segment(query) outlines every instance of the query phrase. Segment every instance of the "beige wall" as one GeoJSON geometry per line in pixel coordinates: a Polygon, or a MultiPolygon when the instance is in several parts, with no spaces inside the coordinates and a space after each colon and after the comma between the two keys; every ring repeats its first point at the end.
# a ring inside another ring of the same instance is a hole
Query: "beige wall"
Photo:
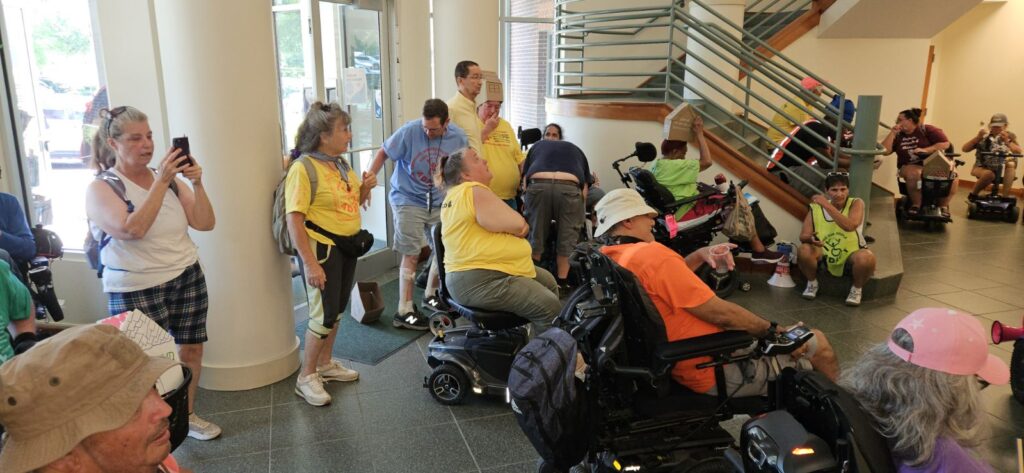
{"type": "MultiPolygon", "coordinates": [[[[993,113],[1002,112],[1008,115],[1011,130],[1024,135],[1024,88],[1020,87],[1024,79],[1024,60],[1020,45],[1024,43],[1024,29],[1019,28],[1024,19],[1024,0],[1002,2],[983,2],[932,39],[936,49],[929,117],[926,121],[943,129],[957,148],[976,134],[982,123],[986,124],[993,113]]],[[[973,156],[967,156],[967,169],[973,164],[973,156]]],[[[967,176],[968,172],[960,172],[961,176],[967,176]]]]}
{"type": "MultiPolygon", "coordinates": [[[[447,101],[457,92],[454,76],[455,65],[461,60],[471,60],[479,64],[482,70],[498,71],[499,58],[498,53],[499,28],[498,21],[499,13],[498,0],[434,0],[435,71],[436,91],[437,97],[447,101]]],[[[428,75],[423,74],[424,81],[428,75]]]]}

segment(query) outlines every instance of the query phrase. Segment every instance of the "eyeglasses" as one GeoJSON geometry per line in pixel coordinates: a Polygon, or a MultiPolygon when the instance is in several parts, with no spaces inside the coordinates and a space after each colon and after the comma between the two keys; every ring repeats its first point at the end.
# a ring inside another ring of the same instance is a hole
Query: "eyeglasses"
{"type": "Polygon", "coordinates": [[[831,171],[826,174],[826,177],[837,176],[844,176],[848,177],[850,172],[846,171],[831,171]]]}
{"type": "Polygon", "coordinates": [[[110,137],[111,135],[111,126],[114,119],[118,116],[123,113],[127,110],[127,106],[120,106],[112,109],[102,109],[100,113],[102,117],[106,120],[105,129],[107,136],[110,137]]]}
{"type": "Polygon", "coordinates": [[[464,76],[464,78],[465,78],[473,80],[481,80],[483,79],[483,75],[481,74],[475,74],[471,75],[464,76]]]}

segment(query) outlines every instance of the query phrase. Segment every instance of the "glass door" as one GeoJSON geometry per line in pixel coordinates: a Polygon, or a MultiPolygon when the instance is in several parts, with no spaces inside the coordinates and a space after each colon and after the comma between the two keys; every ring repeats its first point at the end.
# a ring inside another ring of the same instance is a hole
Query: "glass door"
{"type": "MultiPolygon", "coordinates": [[[[384,140],[390,133],[390,89],[386,2],[370,0],[274,0],[274,10],[286,151],[291,148],[295,132],[310,103],[318,99],[336,102],[352,116],[352,140],[349,153],[353,167],[359,175],[368,169],[384,140]]],[[[370,202],[362,214],[363,226],[376,237],[371,252],[362,258],[358,268],[359,278],[376,275],[396,266],[396,258],[390,247],[393,233],[390,207],[386,200],[391,169],[386,165],[372,194],[370,202]]]]}

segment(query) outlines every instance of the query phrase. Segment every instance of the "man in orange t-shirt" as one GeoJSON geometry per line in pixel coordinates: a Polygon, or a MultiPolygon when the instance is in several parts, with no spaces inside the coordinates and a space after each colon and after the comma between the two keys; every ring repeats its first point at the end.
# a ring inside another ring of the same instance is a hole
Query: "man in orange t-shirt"
{"type": "MultiPolygon", "coordinates": [[[[777,324],[764,319],[736,304],[719,299],[693,272],[705,262],[714,266],[707,247],[698,250],[684,258],[665,246],[655,242],[652,230],[657,211],[647,205],[638,193],[631,189],[617,189],[608,193],[596,206],[598,225],[594,236],[608,235],[612,243],[603,247],[602,252],[633,273],[659,312],[664,322],[668,340],[673,341],[715,333],[726,330],[743,330],[758,338],[771,330],[778,330],[777,324]]],[[[830,344],[820,331],[812,330],[816,336],[793,354],[776,357],[780,366],[806,370],[814,369],[834,380],[838,377],[838,364],[830,344]]],[[[772,377],[767,358],[733,363],[724,367],[728,394],[742,396],[766,394],[767,383],[772,377]]],[[[710,368],[698,369],[696,365],[709,360],[704,357],[677,362],[671,373],[677,382],[698,393],[717,394],[714,370],[710,368]]]]}

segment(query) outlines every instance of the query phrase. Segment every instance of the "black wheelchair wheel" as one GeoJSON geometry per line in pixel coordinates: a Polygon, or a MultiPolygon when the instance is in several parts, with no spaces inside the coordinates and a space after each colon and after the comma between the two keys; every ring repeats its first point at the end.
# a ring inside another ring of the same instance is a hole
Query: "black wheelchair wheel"
{"type": "Polygon", "coordinates": [[[1016,223],[1020,215],[1020,209],[1017,207],[1013,207],[1008,210],[1004,216],[1004,221],[1011,223],[1016,223]]]}
{"type": "Polygon", "coordinates": [[[448,363],[437,366],[431,374],[428,380],[428,384],[432,397],[438,402],[445,405],[456,405],[462,403],[470,390],[469,379],[461,368],[448,363]]]}
{"type": "Polygon", "coordinates": [[[1017,340],[1014,345],[1010,366],[1010,383],[1012,392],[1015,399],[1024,405],[1024,340],[1017,340]]]}
{"type": "Polygon", "coordinates": [[[972,202],[971,201],[968,205],[967,216],[968,219],[973,219],[977,218],[978,214],[978,207],[976,203],[972,202]]]}

